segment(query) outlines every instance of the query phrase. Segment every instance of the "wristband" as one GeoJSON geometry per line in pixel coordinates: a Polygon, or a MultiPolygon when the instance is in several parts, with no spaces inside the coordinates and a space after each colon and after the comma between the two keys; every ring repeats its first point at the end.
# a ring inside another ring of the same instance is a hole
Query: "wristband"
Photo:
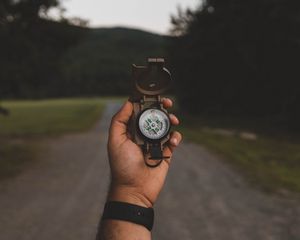
{"type": "Polygon", "coordinates": [[[132,204],[123,202],[110,201],[105,204],[102,220],[119,220],[131,222],[145,227],[150,231],[152,230],[154,219],[154,212],[153,208],[147,208],[132,204]]]}

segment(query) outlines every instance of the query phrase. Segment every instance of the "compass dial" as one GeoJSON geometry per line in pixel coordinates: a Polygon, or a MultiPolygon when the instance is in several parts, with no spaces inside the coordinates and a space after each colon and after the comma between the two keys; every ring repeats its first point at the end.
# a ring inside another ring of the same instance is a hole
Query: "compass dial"
{"type": "Polygon", "coordinates": [[[141,131],[142,135],[152,140],[157,140],[162,138],[166,136],[170,128],[170,122],[168,117],[166,113],[158,109],[146,109],[141,115],[138,122],[140,131],[141,131]]]}

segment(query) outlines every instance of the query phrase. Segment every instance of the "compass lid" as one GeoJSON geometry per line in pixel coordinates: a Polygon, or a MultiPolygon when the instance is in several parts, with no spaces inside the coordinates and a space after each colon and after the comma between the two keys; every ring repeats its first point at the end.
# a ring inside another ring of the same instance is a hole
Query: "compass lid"
{"type": "Polygon", "coordinates": [[[147,67],[143,66],[139,66],[133,65],[133,80],[137,91],[143,94],[148,95],[157,95],[161,94],[166,91],[169,87],[172,81],[170,72],[163,66],[165,62],[163,58],[149,58],[148,61],[148,65],[147,67]]]}

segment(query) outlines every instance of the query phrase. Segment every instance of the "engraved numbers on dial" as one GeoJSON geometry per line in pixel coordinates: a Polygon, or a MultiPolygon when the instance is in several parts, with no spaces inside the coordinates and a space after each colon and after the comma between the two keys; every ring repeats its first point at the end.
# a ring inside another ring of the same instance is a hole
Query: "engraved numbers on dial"
{"type": "Polygon", "coordinates": [[[166,113],[158,109],[149,109],[144,111],[141,115],[139,119],[139,128],[142,134],[143,135],[148,138],[154,140],[160,139],[164,137],[168,133],[170,126],[170,122],[168,117],[166,113]]]}

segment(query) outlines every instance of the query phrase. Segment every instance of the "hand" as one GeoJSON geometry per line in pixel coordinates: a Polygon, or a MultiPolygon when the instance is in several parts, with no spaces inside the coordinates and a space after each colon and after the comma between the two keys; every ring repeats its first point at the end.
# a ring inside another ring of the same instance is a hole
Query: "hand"
{"type": "MultiPolygon", "coordinates": [[[[116,115],[112,119],[109,133],[108,146],[108,151],[110,163],[112,180],[108,200],[121,201],[139,205],[146,207],[152,207],[156,200],[164,184],[171,160],[171,158],[163,161],[158,167],[154,168],[147,167],[144,160],[148,160],[149,156],[144,156],[141,148],[132,141],[129,135],[127,126],[130,118],[133,112],[133,106],[131,102],[127,101],[116,115]]],[[[164,156],[172,156],[173,151],[179,144],[182,138],[181,134],[178,132],[172,132],[170,139],[163,151],[164,156]]],[[[171,125],[179,125],[179,120],[172,114],[170,114],[171,125]]],[[[165,108],[170,108],[173,102],[169,99],[163,99],[163,104],[165,108]]]]}

